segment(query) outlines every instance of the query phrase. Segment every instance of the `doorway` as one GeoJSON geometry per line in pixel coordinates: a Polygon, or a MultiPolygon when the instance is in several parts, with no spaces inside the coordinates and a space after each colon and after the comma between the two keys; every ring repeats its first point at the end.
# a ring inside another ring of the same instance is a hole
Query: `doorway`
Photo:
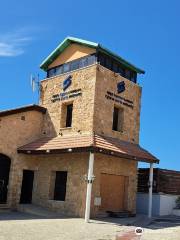
{"type": "Polygon", "coordinates": [[[10,167],[11,163],[11,159],[5,155],[1,154],[0,155],[0,204],[5,204],[7,201],[8,186],[9,178],[10,167]]]}
{"type": "Polygon", "coordinates": [[[28,170],[23,170],[23,177],[21,191],[20,203],[23,204],[30,204],[32,201],[33,183],[34,179],[34,171],[28,170]]]}
{"type": "Polygon", "coordinates": [[[105,173],[101,174],[101,190],[100,188],[101,195],[101,210],[106,211],[110,211],[117,212],[125,210],[126,206],[125,205],[127,181],[127,177],[125,176],[109,174],[103,174],[105,173]]]}

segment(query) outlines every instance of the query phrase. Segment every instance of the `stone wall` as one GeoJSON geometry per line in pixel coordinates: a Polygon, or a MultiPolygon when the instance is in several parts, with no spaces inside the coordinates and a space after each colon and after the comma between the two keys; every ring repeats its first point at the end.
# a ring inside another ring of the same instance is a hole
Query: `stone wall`
{"type": "MultiPolygon", "coordinates": [[[[82,89],[82,95],[72,99],[51,103],[52,96],[62,92],[62,83],[69,74],[64,74],[42,81],[41,101],[41,105],[48,109],[45,122],[44,131],[48,135],[56,136],[59,134],[77,134],[87,132],[93,132],[110,136],[124,140],[137,143],[139,142],[139,131],[140,111],[141,89],[139,86],[103,67],[97,64],[86,68],[75,71],[70,74],[72,77],[72,85],[65,91],[70,91],[76,89],[82,89]],[[112,131],[113,111],[115,105],[124,109],[124,119],[123,132],[112,131]],[[72,128],[64,129],[61,128],[61,121],[64,121],[63,105],[73,101],[73,121],[72,128]],[[106,98],[107,91],[111,92],[133,103],[133,107],[130,107],[106,98]],[[122,94],[117,94],[117,82],[125,81],[125,90],[122,94]]],[[[96,215],[99,209],[93,205],[94,201],[94,197],[100,195],[100,173],[110,173],[112,174],[127,176],[129,180],[128,183],[127,198],[126,209],[132,212],[135,212],[135,199],[137,183],[136,179],[137,163],[133,161],[102,155],[96,155],[95,162],[95,169],[94,169],[96,177],[93,188],[92,207],[92,214],[96,215]]],[[[61,208],[59,204],[49,200],[45,205],[51,206],[53,208],[57,208],[56,205],[61,208]]],[[[83,209],[80,210],[82,216],[83,209]]],[[[70,191],[73,193],[73,187],[70,191]]],[[[86,191],[86,185],[85,187],[84,191],[86,191]]]]}
{"type": "Polygon", "coordinates": [[[123,140],[138,143],[139,141],[140,114],[141,91],[141,87],[113,72],[107,69],[102,66],[98,65],[97,69],[96,82],[95,105],[94,121],[93,126],[96,133],[102,134],[123,140]],[[124,111],[124,117],[123,132],[112,131],[113,117],[113,112],[114,106],[121,107],[124,111]],[[115,100],[107,99],[106,95],[108,95],[107,92],[108,91],[121,97],[128,100],[126,102],[122,100],[123,103],[127,103],[130,105],[128,101],[131,101],[133,102],[133,108],[115,101],[116,99],[120,100],[116,97],[111,96],[115,100]],[[125,91],[119,94],[117,92],[117,83],[122,82],[123,80],[125,83],[125,91]]]}
{"type": "MultiPolygon", "coordinates": [[[[35,156],[31,155],[17,154],[18,147],[44,136],[53,136],[73,134],[90,133],[94,132],[133,142],[138,143],[139,139],[139,126],[140,106],[141,88],[128,80],[97,64],[65,74],[46,79],[41,82],[41,95],[40,104],[48,110],[45,115],[35,111],[11,115],[0,119],[0,152],[10,157],[12,161],[11,168],[9,185],[8,200],[9,205],[15,208],[19,202],[20,198],[23,169],[35,170],[35,176],[33,194],[33,203],[70,215],[79,216],[84,217],[86,194],[86,184],[83,177],[88,172],[88,163],[89,155],[85,153],[50,155],[43,155],[35,156]],[[52,200],[52,195],[51,176],[54,171],[68,171],[67,193],[65,202],[52,200]],[[133,102],[133,108],[128,107],[105,97],[108,91],[115,93],[117,92],[116,88],[119,81],[125,81],[126,91],[120,94],[120,96],[133,102]],[[112,132],[113,109],[115,104],[124,108],[124,132],[112,132]],[[63,82],[70,74],[72,77],[72,83],[64,93],[68,93],[75,90],[79,90],[81,94],[65,100],[52,102],[52,96],[63,92],[62,87],[63,82]],[[73,103],[73,119],[71,128],[62,128],[62,122],[65,115],[63,111],[64,104],[73,103]],[[20,118],[25,115],[25,121],[20,118]]],[[[95,158],[94,173],[96,177],[93,185],[92,208],[92,215],[96,215],[99,209],[94,206],[94,197],[100,196],[100,173],[107,173],[125,176],[129,178],[129,182],[127,192],[127,209],[135,213],[136,175],[137,163],[133,161],[100,154],[95,154],[95,158]]]]}
{"type": "Polygon", "coordinates": [[[64,74],[54,77],[45,80],[41,82],[41,97],[40,102],[43,107],[47,108],[47,112],[44,124],[44,133],[49,136],[56,136],[60,134],[64,135],[69,134],[89,132],[93,132],[93,125],[94,103],[95,88],[96,72],[96,65],[91,66],[70,73],[64,74]],[[73,111],[72,128],[62,128],[63,114],[64,116],[63,106],[64,104],[73,103],[73,111]],[[56,94],[63,93],[67,93],[73,90],[78,90],[80,88],[82,95],[77,96],[66,100],[60,101],[52,102],[52,96],[56,94]],[[72,77],[72,83],[66,91],[62,91],[62,83],[70,74],[72,77]]]}
{"type": "MultiPolygon", "coordinates": [[[[69,216],[73,216],[84,217],[85,212],[86,194],[87,184],[85,181],[85,175],[87,175],[88,169],[89,153],[70,153],[68,154],[50,155],[46,155],[32,156],[24,155],[24,163],[23,167],[26,169],[30,169],[35,171],[35,175],[33,193],[33,203],[37,205],[43,206],[52,210],[69,216]],[[68,171],[66,194],[66,201],[56,201],[52,199],[52,193],[54,190],[54,186],[52,187],[51,176],[54,171],[68,171]]],[[[122,175],[128,177],[127,194],[126,205],[126,209],[134,213],[135,213],[136,197],[136,187],[137,181],[136,177],[137,163],[134,161],[130,161],[126,159],[121,159],[114,157],[101,154],[95,154],[94,170],[95,180],[93,183],[91,207],[91,215],[96,216],[99,212],[99,207],[94,206],[94,197],[100,197],[100,177],[101,173],[105,173],[118,175],[122,175]]],[[[112,188],[113,191],[113,185],[112,188]]]]}
{"type": "Polygon", "coordinates": [[[98,64],[66,74],[61,75],[47,79],[41,82],[41,105],[48,109],[46,116],[44,128],[44,133],[47,135],[56,136],[60,134],[66,135],[67,134],[90,132],[107,135],[127,141],[138,143],[139,141],[140,115],[141,91],[141,87],[103,67],[98,64]],[[52,96],[56,94],[63,93],[62,86],[63,81],[70,75],[72,76],[72,84],[64,93],[81,88],[82,96],[78,96],[67,100],[52,102],[52,96]],[[123,132],[112,131],[113,116],[113,112],[114,106],[121,107],[124,111],[124,117],[123,132]],[[72,128],[62,128],[62,122],[64,122],[64,105],[73,102],[73,119],[72,128]],[[134,104],[130,104],[133,108],[107,98],[107,93],[108,91],[119,96],[128,101],[132,101],[134,104]],[[118,94],[117,91],[117,82],[125,81],[125,92],[118,94]]]}
{"type": "Polygon", "coordinates": [[[85,206],[86,192],[86,184],[84,176],[87,174],[88,164],[88,160],[89,158],[88,153],[77,153],[73,154],[69,153],[69,154],[50,155],[38,156],[28,156],[29,161],[36,162],[35,175],[33,194],[33,203],[39,205],[43,206],[52,210],[66,215],[73,216],[79,216],[84,217],[85,206]],[[51,179],[52,173],[57,171],[67,171],[66,197],[65,201],[57,201],[52,199],[52,192],[54,192],[54,184],[51,179]]]}
{"type": "Polygon", "coordinates": [[[32,166],[34,167],[32,162],[26,162],[26,158],[21,153],[21,155],[17,153],[17,148],[38,138],[42,137],[43,117],[44,117],[42,113],[35,111],[26,112],[5,116],[0,118],[0,153],[8,156],[11,160],[11,164],[9,184],[8,191],[8,205],[15,205],[18,201],[20,193],[22,169],[28,166],[28,168],[32,166]],[[21,120],[24,119],[26,120],[21,120]]]}

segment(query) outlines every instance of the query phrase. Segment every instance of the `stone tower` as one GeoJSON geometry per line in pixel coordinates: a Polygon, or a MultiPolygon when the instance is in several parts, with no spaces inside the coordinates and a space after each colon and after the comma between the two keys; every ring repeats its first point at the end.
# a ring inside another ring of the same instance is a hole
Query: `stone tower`
{"type": "Polygon", "coordinates": [[[105,49],[101,46],[95,43],[85,41],[78,39],[68,38],[42,63],[41,68],[47,72],[47,78],[41,82],[41,97],[40,102],[43,107],[48,109],[44,129],[44,134],[48,136],[54,136],[72,134],[80,134],[93,132],[100,134],[127,141],[137,143],[139,142],[139,128],[140,110],[141,88],[137,83],[137,74],[145,72],[135,67],[121,58],[105,49]],[[71,116],[70,120],[71,124],[67,125],[69,110],[71,116]]]}

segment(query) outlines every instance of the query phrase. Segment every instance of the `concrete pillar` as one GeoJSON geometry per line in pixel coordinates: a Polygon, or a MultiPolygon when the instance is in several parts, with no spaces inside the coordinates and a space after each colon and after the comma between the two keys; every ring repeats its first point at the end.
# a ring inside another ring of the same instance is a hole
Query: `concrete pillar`
{"type": "Polygon", "coordinates": [[[153,163],[150,163],[149,179],[149,197],[148,212],[148,217],[151,218],[152,216],[152,199],[153,185],[153,163]]]}
{"type": "Polygon", "coordinates": [[[93,172],[94,160],[94,153],[90,152],[89,159],[89,166],[88,170],[87,183],[87,188],[86,201],[85,218],[85,222],[88,223],[90,218],[90,213],[91,203],[91,199],[92,185],[94,178],[93,172]]]}

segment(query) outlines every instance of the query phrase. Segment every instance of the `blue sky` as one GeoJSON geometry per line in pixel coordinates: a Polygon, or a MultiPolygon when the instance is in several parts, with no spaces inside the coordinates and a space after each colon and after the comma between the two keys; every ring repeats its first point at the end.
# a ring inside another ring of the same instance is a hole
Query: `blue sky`
{"type": "Polygon", "coordinates": [[[176,0],[153,0],[149,1],[139,0],[127,0],[123,1],[119,0],[104,1],[93,0],[89,1],[77,0],[60,1],[56,0],[46,1],[37,0],[25,1],[20,0],[18,1],[5,1],[1,2],[0,26],[0,65],[1,75],[0,80],[1,84],[0,89],[0,110],[11,108],[37,102],[37,94],[33,94],[31,90],[29,77],[31,73],[39,74],[42,79],[45,74],[38,68],[41,62],[57,45],[61,41],[67,36],[72,36],[102,43],[105,46],[146,71],[145,75],[139,77],[139,82],[143,89],[142,101],[141,122],[140,142],[142,146],[149,150],[161,160],[159,167],[164,168],[180,170],[180,142],[179,138],[180,134],[180,96],[179,92],[180,88],[180,79],[179,75],[180,67],[180,16],[179,12],[180,6],[180,1],[176,0]]]}

